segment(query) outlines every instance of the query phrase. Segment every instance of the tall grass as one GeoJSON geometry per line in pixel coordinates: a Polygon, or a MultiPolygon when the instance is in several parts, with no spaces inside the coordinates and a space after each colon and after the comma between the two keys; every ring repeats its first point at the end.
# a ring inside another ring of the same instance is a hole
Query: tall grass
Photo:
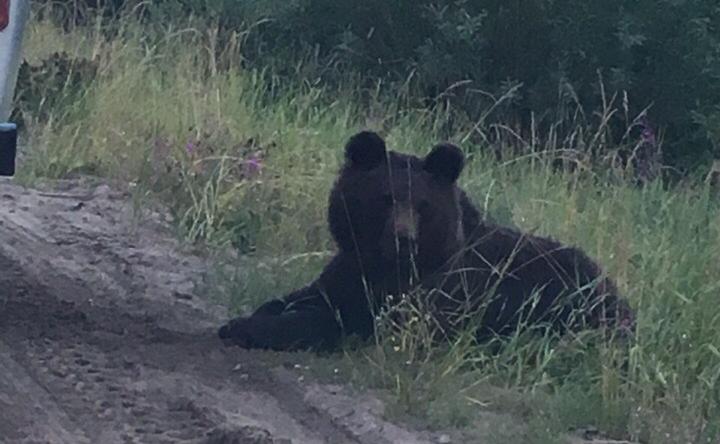
{"type": "MultiPolygon", "coordinates": [[[[196,22],[183,27],[142,25],[128,16],[118,32],[109,39],[102,22],[65,32],[47,21],[31,22],[25,49],[32,63],[57,50],[94,60],[99,74],[88,80],[79,99],[51,110],[47,119],[29,119],[26,154],[20,169],[24,179],[92,173],[110,177],[129,185],[139,197],[161,198],[173,209],[178,227],[186,238],[220,248],[231,244],[240,255],[233,262],[218,265],[214,286],[238,312],[311,279],[333,248],[325,223],[326,200],[347,136],[365,125],[380,127],[392,148],[422,154],[440,138],[461,141],[471,160],[460,181],[481,208],[498,221],[577,245],[602,262],[639,314],[637,339],[623,349],[588,335],[559,342],[520,335],[507,339],[503,347],[477,347],[466,336],[447,346],[428,348],[420,323],[384,332],[375,346],[346,351],[344,359],[360,381],[391,392],[395,411],[412,413],[439,427],[476,424],[479,415],[489,412],[509,412],[526,418],[527,431],[497,432],[499,441],[552,441],[569,427],[595,424],[616,435],[654,443],[710,443],[720,438],[720,212],[712,190],[701,187],[664,188],[659,182],[640,189],[616,180],[614,175],[579,170],[574,173],[557,172],[543,155],[533,154],[502,162],[495,159],[477,134],[503,125],[469,122],[446,125],[453,111],[439,105],[431,111],[415,104],[407,91],[377,90],[358,92],[349,85],[331,91],[303,76],[303,66],[298,65],[297,77],[278,77],[264,67],[245,67],[238,55],[242,37],[222,52],[214,29],[196,22]]],[[[553,151],[567,146],[549,135],[532,135],[532,151],[553,151]]],[[[600,139],[604,118],[600,115],[598,123],[577,129],[589,143],[600,139]]]]}

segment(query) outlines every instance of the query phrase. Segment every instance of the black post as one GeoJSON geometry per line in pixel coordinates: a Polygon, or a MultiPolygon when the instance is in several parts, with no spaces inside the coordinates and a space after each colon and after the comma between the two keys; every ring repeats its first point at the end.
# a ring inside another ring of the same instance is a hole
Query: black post
{"type": "Polygon", "coordinates": [[[15,160],[17,148],[17,126],[13,123],[0,123],[0,176],[13,176],[15,173],[15,160]]]}

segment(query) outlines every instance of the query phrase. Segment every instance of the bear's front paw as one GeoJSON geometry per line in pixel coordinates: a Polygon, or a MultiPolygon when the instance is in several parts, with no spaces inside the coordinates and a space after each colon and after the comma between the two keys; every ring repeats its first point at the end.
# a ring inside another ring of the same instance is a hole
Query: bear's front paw
{"type": "Polygon", "coordinates": [[[253,343],[249,327],[249,319],[247,318],[240,317],[230,321],[218,330],[218,335],[226,346],[233,345],[248,349],[252,347],[253,343]]]}

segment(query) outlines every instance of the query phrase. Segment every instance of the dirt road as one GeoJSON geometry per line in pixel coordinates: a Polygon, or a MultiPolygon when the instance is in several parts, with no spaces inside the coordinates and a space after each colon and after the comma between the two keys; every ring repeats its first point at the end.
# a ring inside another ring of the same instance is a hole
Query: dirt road
{"type": "Polygon", "coordinates": [[[76,182],[57,183],[42,191],[30,190],[6,181],[0,183],[0,418],[0,443],[413,443],[436,441],[437,437],[396,426],[381,419],[381,404],[367,395],[357,399],[347,388],[297,382],[296,375],[277,362],[292,362],[292,355],[282,356],[223,347],[215,335],[215,327],[226,317],[225,310],[209,302],[197,285],[206,271],[206,260],[183,251],[168,229],[163,211],[147,211],[142,219],[134,218],[128,196],[105,185],[89,185],[76,182]]]}

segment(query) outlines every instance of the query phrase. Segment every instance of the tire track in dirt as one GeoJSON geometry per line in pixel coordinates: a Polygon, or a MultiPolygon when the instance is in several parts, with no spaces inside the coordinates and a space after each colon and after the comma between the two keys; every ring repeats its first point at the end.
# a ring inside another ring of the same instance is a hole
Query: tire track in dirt
{"type": "Polygon", "coordinates": [[[224,317],[224,310],[196,295],[196,285],[207,269],[204,259],[184,252],[165,227],[167,217],[159,210],[148,209],[142,223],[136,223],[126,196],[103,185],[92,187],[72,182],[52,193],[43,193],[0,182],[0,369],[6,377],[0,384],[0,411],[11,413],[0,415],[0,443],[71,443],[341,443],[430,442],[425,437],[370,416],[365,410],[343,412],[342,417],[327,413],[339,402],[349,403],[320,391],[308,397],[308,388],[273,371],[263,353],[224,348],[215,337],[214,329],[224,317]],[[234,371],[240,361],[243,372],[234,371]]]}

